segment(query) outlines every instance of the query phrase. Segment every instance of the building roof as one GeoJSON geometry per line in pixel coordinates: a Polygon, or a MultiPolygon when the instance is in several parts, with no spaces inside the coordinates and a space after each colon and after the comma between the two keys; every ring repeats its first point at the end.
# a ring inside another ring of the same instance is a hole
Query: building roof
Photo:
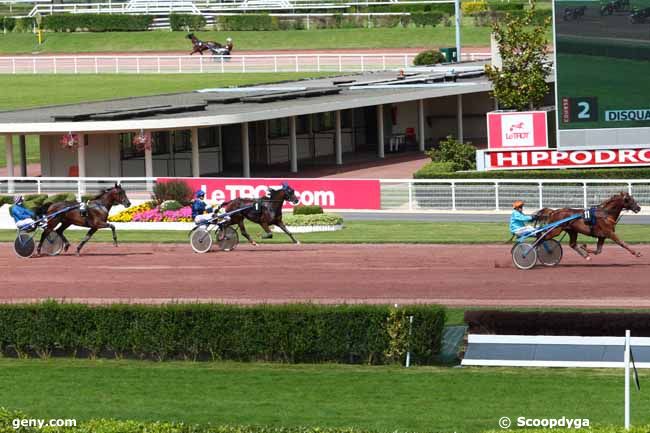
{"type": "Polygon", "coordinates": [[[193,92],[126,98],[105,101],[55,106],[0,112],[0,133],[52,133],[118,131],[148,129],[173,129],[231,124],[369,106],[488,91],[492,86],[482,75],[482,63],[449,66],[406,69],[404,78],[398,80],[396,71],[367,73],[238,88],[202,89],[193,92]]]}

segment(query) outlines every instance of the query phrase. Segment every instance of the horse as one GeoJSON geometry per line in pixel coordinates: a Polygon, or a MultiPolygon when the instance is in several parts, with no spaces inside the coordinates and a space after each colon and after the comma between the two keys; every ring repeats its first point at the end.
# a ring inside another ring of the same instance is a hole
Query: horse
{"type": "Polygon", "coordinates": [[[564,13],[564,20],[567,21],[573,20],[577,20],[585,15],[585,13],[587,8],[585,5],[573,8],[565,8],[564,13]]]}
{"type": "MultiPolygon", "coordinates": [[[[115,226],[107,222],[111,207],[115,205],[120,204],[127,208],[131,206],[130,202],[121,186],[116,183],[112,188],[104,189],[96,196],[88,202],[86,215],[82,215],[81,210],[77,207],[48,220],[47,225],[44,229],[37,250],[37,254],[40,254],[42,243],[53,230],[64,240],[64,252],[69,249],[70,243],[63,233],[70,225],[89,227],[90,229],[77,247],[76,253],[79,257],[81,250],[85,244],[99,228],[111,228],[114,245],[118,246],[115,226]],[[60,226],[55,230],[55,229],[60,222],[60,226]]],[[[47,215],[68,207],[78,205],[76,202],[59,202],[51,204],[47,210],[47,215]]]]}
{"type": "Polygon", "coordinates": [[[241,232],[252,245],[257,246],[257,243],[252,239],[245,229],[244,220],[247,219],[260,225],[266,233],[261,238],[266,239],[272,238],[272,233],[269,226],[274,225],[278,227],[286,233],[294,243],[300,244],[288,230],[282,221],[282,207],[285,201],[295,204],[297,204],[298,200],[293,189],[287,183],[283,183],[281,189],[275,190],[270,188],[268,197],[259,199],[239,198],[230,201],[224,202],[217,208],[216,212],[223,208],[227,212],[231,212],[244,207],[251,206],[251,208],[231,216],[231,219],[227,225],[237,224],[240,228],[241,232]]]}
{"type": "MultiPolygon", "coordinates": [[[[581,218],[569,222],[548,233],[545,238],[549,239],[557,236],[564,230],[569,236],[571,248],[584,258],[590,260],[590,254],[596,255],[600,254],[605,240],[610,239],[636,257],[640,257],[641,253],[632,249],[615,234],[615,227],[623,210],[630,210],[637,214],[641,208],[633,197],[628,192],[622,192],[609,198],[595,208],[595,222],[591,225],[581,218]],[[585,244],[577,246],[578,233],[598,238],[596,250],[589,249],[585,244]]],[[[564,208],[555,210],[544,208],[534,214],[539,223],[552,223],[571,216],[583,213],[583,209],[564,208]]]]}
{"type": "Polygon", "coordinates": [[[214,41],[202,41],[196,37],[193,33],[189,33],[186,37],[191,40],[193,45],[193,49],[190,53],[190,55],[198,52],[201,56],[205,50],[210,50],[224,48],[222,45],[214,41]]]}

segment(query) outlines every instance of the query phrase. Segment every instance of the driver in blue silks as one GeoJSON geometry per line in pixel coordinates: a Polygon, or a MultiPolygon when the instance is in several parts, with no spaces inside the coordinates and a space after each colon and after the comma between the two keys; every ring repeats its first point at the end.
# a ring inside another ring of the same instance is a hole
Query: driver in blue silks
{"type": "Polygon", "coordinates": [[[513,235],[520,236],[535,229],[533,227],[526,224],[527,222],[531,222],[535,220],[534,216],[528,216],[523,213],[523,208],[525,204],[523,200],[518,200],[513,203],[513,211],[511,215],[509,227],[510,231],[513,235]]]}
{"type": "Polygon", "coordinates": [[[34,212],[24,206],[24,200],[23,196],[18,196],[14,199],[14,203],[10,210],[10,213],[16,224],[19,229],[30,225],[34,223],[36,216],[34,212]]]}
{"type": "Polygon", "coordinates": [[[205,198],[205,192],[202,190],[198,190],[195,195],[196,199],[192,201],[191,207],[192,211],[192,217],[195,223],[199,224],[212,218],[211,214],[214,210],[210,207],[208,207],[204,200],[205,198]]]}

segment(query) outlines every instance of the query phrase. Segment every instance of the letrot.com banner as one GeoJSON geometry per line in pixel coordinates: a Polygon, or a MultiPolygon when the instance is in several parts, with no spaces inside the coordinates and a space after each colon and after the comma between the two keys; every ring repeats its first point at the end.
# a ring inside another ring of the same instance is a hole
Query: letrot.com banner
{"type": "MultiPolygon", "coordinates": [[[[195,191],[201,189],[205,191],[207,200],[214,202],[228,201],[239,197],[250,198],[264,197],[269,188],[279,189],[285,181],[296,191],[300,204],[305,205],[318,205],[327,209],[380,209],[380,186],[378,180],[332,179],[277,179],[255,178],[248,179],[226,178],[157,178],[158,183],[173,180],[181,180],[185,182],[195,191]]],[[[290,206],[286,202],[284,206],[290,206]]]]}
{"type": "Polygon", "coordinates": [[[489,149],[514,149],[547,148],[548,144],[546,118],[547,112],[491,112],[487,113],[488,137],[489,149]]]}
{"type": "Polygon", "coordinates": [[[484,154],[486,169],[528,169],[551,168],[607,167],[620,166],[635,166],[650,165],[650,149],[616,149],[614,150],[584,150],[562,151],[547,150],[533,151],[498,151],[484,154]]]}

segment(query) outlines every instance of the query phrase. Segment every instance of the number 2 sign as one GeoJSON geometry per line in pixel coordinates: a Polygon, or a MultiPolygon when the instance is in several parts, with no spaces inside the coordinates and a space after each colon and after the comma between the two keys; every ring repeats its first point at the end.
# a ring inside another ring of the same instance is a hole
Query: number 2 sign
{"type": "Polygon", "coordinates": [[[562,97],[562,123],[588,122],[593,122],[598,121],[598,106],[596,97],[562,97]]]}

